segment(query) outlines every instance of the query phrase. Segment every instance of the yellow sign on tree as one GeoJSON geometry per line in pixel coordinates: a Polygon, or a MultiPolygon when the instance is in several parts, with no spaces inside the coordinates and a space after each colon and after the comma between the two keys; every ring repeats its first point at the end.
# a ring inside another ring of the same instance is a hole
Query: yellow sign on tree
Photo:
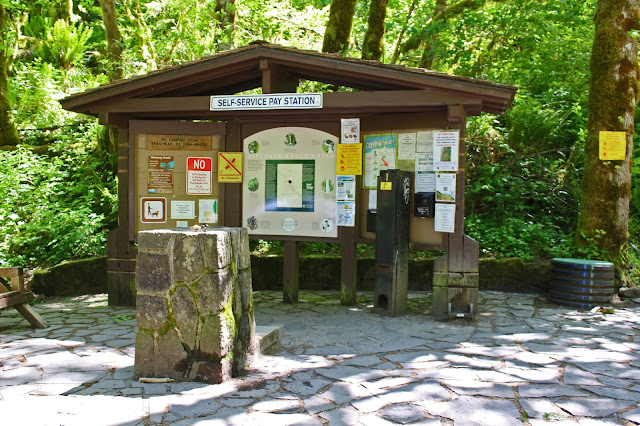
{"type": "Polygon", "coordinates": [[[242,176],[242,153],[238,152],[218,152],[218,182],[231,183],[243,181],[242,176]]]}
{"type": "Polygon", "coordinates": [[[599,160],[624,160],[626,157],[626,132],[616,131],[599,131],[599,160]]]}

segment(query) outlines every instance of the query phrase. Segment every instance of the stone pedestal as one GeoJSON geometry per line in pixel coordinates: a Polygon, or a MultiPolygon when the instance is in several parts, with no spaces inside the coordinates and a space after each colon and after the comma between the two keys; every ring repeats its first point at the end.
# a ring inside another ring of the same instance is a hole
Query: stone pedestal
{"type": "Polygon", "coordinates": [[[255,351],[255,333],[248,234],[245,228],[216,227],[204,232],[165,230],[143,231],[138,234],[138,250],[136,270],[136,303],[138,332],[136,337],[135,366],[135,377],[167,377],[181,381],[195,381],[218,383],[244,373],[255,351]]]}

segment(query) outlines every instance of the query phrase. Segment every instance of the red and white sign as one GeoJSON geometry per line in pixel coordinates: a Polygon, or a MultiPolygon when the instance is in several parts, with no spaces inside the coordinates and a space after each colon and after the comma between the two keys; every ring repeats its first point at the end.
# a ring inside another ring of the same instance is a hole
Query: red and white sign
{"type": "Polygon", "coordinates": [[[189,195],[210,195],[212,191],[212,158],[206,157],[189,157],[187,160],[187,184],[186,193],[189,195]]]}
{"type": "Polygon", "coordinates": [[[143,197],[141,200],[141,222],[146,223],[165,223],[167,219],[166,211],[166,198],[162,197],[143,197]]]}

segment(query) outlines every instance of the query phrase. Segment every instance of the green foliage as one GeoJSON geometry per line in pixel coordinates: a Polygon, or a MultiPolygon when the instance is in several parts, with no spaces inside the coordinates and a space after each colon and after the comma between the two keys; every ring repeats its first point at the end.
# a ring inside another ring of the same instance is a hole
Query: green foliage
{"type": "Polygon", "coordinates": [[[45,25],[44,37],[36,45],[36,55],[44,60],[61,68],[67,70],[82,59],[88,42],[92,34],[92,29],[87,27],[81,23],[77,25],[68,23],[61,19],[52,24],[45,21],[45,25]]]}
{"type": "Polygon", "coordinates": [[[0,152],[0,252],[0,264],[13,265],[23,265],[28,267],[53,265],[64,260],[105,255],[106,232],[115,225],[117,198],[115,180],[103,177],[102,172],[103,163],[93,155],[91,148],[84,145],[71,146],[63,144],[57,144],[51,147],[51,157],[37,155],[24,148],[20,148],[15,152],[0,152]]]}
{"type": "Polygon", "coordinates": [[[573,223],[577,214],[577,196],[578,183],[575,170],[571,166],[570,158],[562,150],[541,153],[531,152],[529,143],[524,143],[524,149],[519,152],[512,147],[506,135],[497,129],[499,123],[492,122],[490,116],[484,116],[470,122],[467,136],[466,215],[465,232],[480,243],[482,253],[487,256],[506,257],[513,256],[529,259],[540,257],[551,257],[559,255],[570,245],[573,223]]]}

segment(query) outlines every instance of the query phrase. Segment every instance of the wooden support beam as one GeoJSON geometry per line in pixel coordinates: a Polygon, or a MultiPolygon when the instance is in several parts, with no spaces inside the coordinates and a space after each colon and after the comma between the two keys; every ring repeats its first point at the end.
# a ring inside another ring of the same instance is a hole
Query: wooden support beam
{"type": "MultiPolygon", "coordinates": [[[[388,109],[427,107],[439,106],[446,107],[456,103],[455,107],[450,107],[450,119],[458,119],[460,108],[464,111],[463,105],[467,108],[482,105],[482,99],[427,89],[425,90],[398,90],[363,92],[335,92],[323,94],[323,110],[334,109],[347,109],[352,108],[359,109],[376,108],[381,110],[388,109]]],[[[190,96],[183,97],[131,98],[102,103],[93,107],[92,112],[102,115],[102,119],[106,122],[116,120],[109,115],[104,115],[108,111],[112,113],[155,113],[170,112],[178,115],[199,113],[210,111],[210,96],[190,96]]],[[[289,83],[280,83],[272,81],[267,89],[287,89],[289,83]]],[[[216,116],[224,117],[230,114],[238,114],[234,111],[227,112],[215,111],[216,116]]],[[[303,110],[302,113],[309,115],[309,110],[303,110]]],[[[290,113],[297,113],[295,109],[290,113]]]]}
{"type": "Polygon", "coordinates": [[[262,73],[262,90],[263,94],[282,93],[296,93],[299,82],[299,79],[293,76],[288,72],[277,65],[267,60],[262,60],[260,63],[260,69],[262,73]]]}
{"type": "Polygon", "coordinates": [[[283,284],[283,303],[298,303],[299,276],[299,259],[298,255],[299,247],[298,241],[284,241],[283,284]]]}

